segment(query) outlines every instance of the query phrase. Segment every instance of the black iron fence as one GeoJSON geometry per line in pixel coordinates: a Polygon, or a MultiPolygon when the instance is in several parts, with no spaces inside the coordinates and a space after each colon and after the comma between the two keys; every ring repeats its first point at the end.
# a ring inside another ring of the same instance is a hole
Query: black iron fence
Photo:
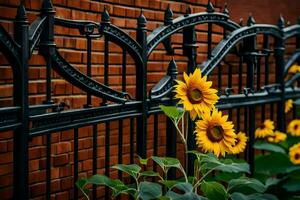
{"type": "MultiPolygon", "coordinates": [[[[278,130],[285,131],[285,99],[295,99],[300,97],[299,80],[299,74],[287,77],[287,72],[294,63],[300,64],[300,24],[293,25],[285,28],[284,18],[280,17],[277,25],[255,24],[253,17],[249,17],[246,26],[231,21],[226,6],[223,12],[215,12],[213,5],[209,1],[206,12],[192,14],[188,8],[187,13],[175,19],[170,8],[166,9],[164,24],[151,33],[147,35],[147,21],[142,11],[137,20],[136,39],[134,39],[121,29],[111,23],[109,14],[107,10],[103,10],[101,22],[84,21],[55,18],[55,10],[50,0],[44,0],[41,13],[32,24],[28,24],[25,7],[22,3],[18,8],[14,24],[14,39],[0,25],[0,43],[1,51],[13,69],[13,98],[14,106],[0,108],[0,131],[14,130],[14,199],[28,199],[28,143],[31,138],[43,135],[47,137],[46,164],[46,198],[50,200],[51,192],[51,134],[57,132],[65,130],[73,130],[74,136],[74,164],[73,177],[74,181],[78,179],[78,131],[81,127],[92,126],[93,150],[93,163],[92,172],[97,173],[97,150],[98,124],[105,124],[105,173],[109,176],[110,156],[110,123],[117,120],[118,128],[118,162],[122,163],[123,149],[123,127],[124,120],[128,120],[130,134],[130,162],[133,162],[135,153],[143,157],[147,156],[147,135],[149,127],[147,119],[153,115],[153,155],[157,154],[159,128],[158,124],[159,104],[176,104],[172,92],[174,81],[177,77],[178,73],[175,61],[171,60],[166,74],[151,90],[147,92],[147,65],[148,57],[158,45],[162,43],[168,55],[175,55],[171,37],[178,32],[183,35],[182,55],[187,57],[187,71],[192,72],[196,67],[200,67],[203,74],[214,80],[219,91],[220,100],[216,107],[227,112],[236,125],[237,131],[244,130],[250,138],[246,156],[253,173],[254,151],[252,147],[255,140],[254,133],[257,121],[270,118],[276,121],[278,130]],[[87,40],[87,55],[86,74],[81,72],[64,59],[55,44],[54,39],[55,35],[54,30],[55,25],[79,30],[81,36],[87,40]],[[46,65],[46,101],[40,105],[28,105],[28,61],[35,50],[45,57],[46,65]],[[52,100],[51,75],[52,69],[71,84],[86,92],[86,104],[83,109],[63,110],[63,104],[55,104],[52,100]],[[109,87],[109,43],[114,43],[122,49],[122,83],[121,92],[109,87]],[[103,84],[94,80],[91,73],[92,61],[92,40],[104,39],[104,79],[103,84]],[[207,24],[207,59],[200,65],[197,61],[197,47],[196,27],[200,24],[207,24]],[[128,53],[132,57],[135,67],[135,94],[127,94],[126,81],[127,57],[128,53]],[[285,42],[290,38],[295,38],[296,49],[286,61],[285,54],[285,42]],[[216,25],[223,29],[223,39],[215,46],[212,41],[213,32],[212,27],[216,25]],[[91,106],[92,97],[100,98],[102,103],[99,107],[91,106]],[[270,77],[275,73],[275,78],[270,77]]],[[[166,150],[166,156],[176,156],[176,132],[171,122],[167,121],[166,135],[167,139],[166,150]]],[[[189,136],[189,149],[195,148],[192,130],[189,136]]],[[[74,199],[78,199],[78,190],[74,187],[74,199]]],[[[96,187],[93,191],[93,198],[96,198],[96,187]]],[[[118,178],[123,178],[121,172],[118,178]]]]}

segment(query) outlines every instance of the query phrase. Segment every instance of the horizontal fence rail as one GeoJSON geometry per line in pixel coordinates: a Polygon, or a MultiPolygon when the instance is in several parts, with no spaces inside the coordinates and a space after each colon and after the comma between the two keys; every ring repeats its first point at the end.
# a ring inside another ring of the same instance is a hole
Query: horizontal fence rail
{"type": "MultiPolygon", "coordinates": [[[[180,75],[175,59],[171,60],[164,76],[149,91],[147,88],[148,58],[161,43],[167,55],[178,55],[177,48],[172,43],[172,36],[179,33],[183,38],[180,55],[186,58],[186,71],[191,74],[197,67],[215,83],[220,99],[216,107],[227,113],[237,126],[237,131],[247,131],[249,143],[245,157],[250,164],[252,174],[254,170],[254,133],[259,110],[259,121],[268,118],[276,121],[278,130],[286,131],[285,104],[286,99],[296,99],[300,97],[299,83],[300,79],[299,73],[288,77],[288,70],[296,63],[300,64],[300,23],[285,28],[284,18],[280,17],[277,25],[255,24],[254,18],[250,16],[245,26],[231,21],[227,7],[221,12],[216,12],[209,0],[206,12],[192,13],[189,8],[184,15],[174,19],[172,10],[168,7],[165,13],[164,23],[148,35],[147,20],[142,11],[137,19],[136,38],[132,37],[120,28],[111,23],[107,8],[102,13],[101,22],[55,18],[55,9],[50,0],[44,0],[39,16],[33,23],[29,24],[23,3],[18,7],[14,25],[14,37],[10,36],[4,28],[0,25],[0,50],[11,66],[13,73],[13,106],[0,108],[0,132],[14,131],[14,199],[29,199],[28,182],[28,157],[29,141],[39,136],[46,136],[46,199],[51,199],[51,171],[53,162],[51,153],[54,133],[66,131],[70,131],[73,148],[72,173],[74,184],[79,176],[79,140],[82,129],[87,127],[91,129],[92,147],[92,174],[98,173],[101,165],[106,175],[110,176],[111,152],[111,144],[117,144],[117,163],[127,162],[123,156],[125,151],[129,152],[129,162],[133,164],[135,155],[143,157],[159,154],[160,136],[162,128],[166,138],[165,156],[177,156],[176,131],[171,122],[161,115],[160,104],[176,105],[173,92],[175,81],[180,75]],[[86,43],[86,74],[67,61],[55,43],[55,26],[77,30],[86,43]],[[44,57],[46,73],[46,91],[44,104],[39,105],[29,105],[28,61],[36,49],[44,57]],[[54,103],[52,99],[52,74],[53,70],[70,84],[78,88],[86,93],[86,104],[81,109],[67,109],[67,102],[54,103]],[[120,71],[121,89],[114,89],[109,82],[110,72],[110,43],[122,49],[120,71]],[[103,81],[94,80],[92,72],[93,42],[97,40],[103,40],[103,81]],[[199,63],[197,56],[197,25],[207,24],[207,48],[206,59],[199,63]],[[99,163],[98,155],[99,129],[104,130],[104,159],[99,163]],[[296,38],[296,50],[286,59],[285,42],[291,38],[296,38]],[[133,93],[129,91],[126,80],[129,70],[129,61],[132,66],[135,80],[133,93]],[[212,44],[213,26],[220,26],[223,31],[222,37],[218,44],[212,44]],[[93,97],[100,99],[100,106],[92,106],[93,97]],[[123,144],[127,141],[129,145],[127,151],[123,144]],[[230,57],[235,57],[235,62],[230,61],[230,57]],[[116,125],[116,130],[111,129],[112,125],[116,125]],[[122,137],[128,132],[128,138],[122,137]],[[153,150],[149,153],[149,146],[153,150]]],[[[193,122],[189,120],[189,136],[188,141],[189,149],[194,149],[193,122]]],[[[79,195],[78,190],[74,186],[72,198],[78,199],[79,195]]],[[[97,199],[97,188],[93,187],[92,198],[97,199]]],[[[121,173],[117,173],[118,179],[127,178],[121,173]]],[[[107,187],[104,194],[108,197],[109,193],[107,187]]],[[[194,160],[190,156],[189,163],[194,160]]]]}

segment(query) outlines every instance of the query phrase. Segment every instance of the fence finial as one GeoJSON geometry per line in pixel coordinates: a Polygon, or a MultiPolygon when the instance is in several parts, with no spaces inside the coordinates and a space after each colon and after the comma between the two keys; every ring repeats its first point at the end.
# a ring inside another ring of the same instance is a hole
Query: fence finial
{"type": "Polygon", "coordinates": [[[229,12],[227,4],[227,2],[225,2],[224,7],[223,13],[229,16],[229,12]]]}
{"type": "Polygon", "coordinates": [[[141,27],[145,27],[147,22],[146,18],[143,13],[143,9],[141,9],[141,12],[137,20],[138,26],[141,27]]]}
{"type": "Polygon", "coordinates": [[[104,6],[104,10],[101,17],[101,23],[110,23],[110,16],[107,10],[107,8],[108,7],[104,6]]]}
{"type": "Polygon", "coordinates": [[[175,61],[173,56],[172,59],[169,63],[167,71],[167,75],[171,76],[173,79],[177,79],[176,78],[178,74],[177,66],[175,61]]]}
{"type": "Polygon", "coordinates": [[[187,15],[191,14],[191,6],[189,4],[188,7],[186,9],[185,16],[189,16],[187,15]]]}
{"type": "Polygon", "coordinates": [[[17,13],[15,19],[17,21],[27,21],[28,18],[27,17],[26,10],[24,4],[24,3],[22,0],[21,2],[17,9],[17,13]]]}
{"type": "Polygon", "coordinates": [[[251,26],[255,24],[256,23],[254,17],[253,19],[252,13],[249,13],[249,16],[247,22],[247,26],[251,26]]]}
{"type": "Polygon", "coordinates": [[[211,13],[215,11],[213,4],[212,5],[211,0],[209,0],[207,6],[206,11],[209,13],[211,13]]]}
{"type": "Polygon", "coordinates": [[[285,21],[281,13],[280,16],[278,20],[277,25],[280,29],[283,29],[285,26],[285,21]]]}
{"type": "Polygon", "coordinates": [[[164,24],[168,25],[166,24],[172,24],[173,18],[173,12],[170,7],[170,4],[168,4],[168,6],[165,12],[164,19],[164,24]]]}
{"type": "Polygon", "coordinates": [[[243,26],[243,18],[240,18],[239,23],[240,26],[243,26]]]}
{"type": "Polygon", "coordinates": [[[54,9],[53,5],[51,1],[52,0],[44,0],[42,6],[42,10],[48,10],[46,11],[53,10],[54,9]]]}

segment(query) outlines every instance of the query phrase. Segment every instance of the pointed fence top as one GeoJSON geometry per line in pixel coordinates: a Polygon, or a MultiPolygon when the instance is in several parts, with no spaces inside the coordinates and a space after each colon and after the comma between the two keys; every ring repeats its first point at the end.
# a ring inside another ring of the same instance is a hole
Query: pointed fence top
{"type": "Polygon", "coordinates": [[[146,18],[143,13],[143,9],[141,9],[141,12],[137,20],[139,26],[146,26],[147,21],[146,18]]]}
{"type": "Polygon", "coordinates": [[[50,11],[54,10],[54,8],[51,0],[43,0],[42,6],[42,10],[50,11]]]}
{"type": "Polygon", "coordinates": [[[223,12],[224,14],[229,15],[229,10],[228,9],[227,2],[225,2],[223,12]]]}
{"type": "Polygon", "coordinates": [[[277,25],[280,29],[283,29],[285,26],[285,21],[281,13],[280,16],[278,20],[277,25]]]}
{"type": "Polygon", "coordinates": [[[175,63],[174,57],[173,57],[168,66],[167,73],[167,74],[173,78],[176,78],[177,74],[178,74],[176,62],[175,63]]]}
{"type": "Polygon", "coordinates": [[[165,12],[164,19],[165,24],[168,24],[172,23],[173,19],[173,12],[170,7],[170,6],[169,4],[165,12]]]}
{"type": "Polygon", "coordinates": [[[247,25],[250,26],[254,25],[256,23],[254,18],[253,17],[251,13],[249,13],[249,16],[247,21],[247,25]]]}
{"type": "Polygon", "coordinates": [[[107,10],[107,8],[105,5],[104,10],[101,16],[101,23],[110,23],[110,16],[107,10]]]}
{"type": "Polygon", "coordinates": [[[22,0],[21,2],[17,9],[17,13],[15,19],[18,21],[27,21],[28,18],[27,17],[26,10],[24,4],[24,3],[22,0]]]}
{"type": "Polygon", "coordinates": [[[206,11],[209,13],[211,13],[215,11],[213,4],[212,5],[211,0],[209,0],[207,6],[206,7],[206,11]]]}
{"type": "Polygon", "coordinates": [[[240,26],[243,26],[243,18],[240,18],[239,23],[240,26]]]}
{"type": "Polygon", "coordinates": [[[186,9],[186,10],[185,16],[189,16],[187,15],[191,14],[191,9],[190,4],[186,9]]]}

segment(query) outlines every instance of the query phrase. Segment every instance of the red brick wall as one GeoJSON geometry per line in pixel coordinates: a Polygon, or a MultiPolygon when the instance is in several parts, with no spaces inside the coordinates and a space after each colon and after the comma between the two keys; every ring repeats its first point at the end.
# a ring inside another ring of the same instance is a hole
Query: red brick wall
{"type": "MultiPolygon", "coordinates": [[[[99,22],[104,6],[107,6],[111,16],[112,23],[122,28],[135,38],[136,19],[142,7],[148,21],[147,25],[149,32],[163,24],[164,11],[170,3],[175,17],[184,14],[186,9],[189,4],[193,13],[204,11],[207,0],[166,1],[158,0],[117,0],[111,1],[73,0],[53,0],[56,12],[56,16],[68,19],[84,19],[99,22]]],[[[73,142],[73,131],[63,131],[65,132],[52,134],[52,185],[53,199],[67,199],[72,198],[73,142]]],[[[30,195],[32,199],[41,199],[45,193],[46,137],[36,137],[30,143],[29,153],[30,157],[29,166],[30,173],[29,182],[30,195]]],[[[86,41],[78,35],[77,31],[66,28],[56,27],[55,31],[56,35],[55,41],[63,56],[81,71],[85,72],[86,58],[86,41]]],[[[13,144],[11,132],[0,133],[0,195],[4,200],[12,197],[13,144]]],[[[30,104],[40,104],[45,98],[45,79],[46,75],[44,59],[35,52],[31,59],[29,72],[30,80],[30,104]]],[[[71,108],[80,108],[85,104],[86,98],[84,92],[66,82],[53,72],[52,89],[54,102],[64,101],[68,103],[71,108]]],[[[79,129],[79,166],[80,176],[86,176],[91,174],[92,164],[92,135],[91,126],[79,129]]],[[[161,45],[150,55],[148,66],[148,89],[158,82],[165,72],[171,57],[166,55],[161,45]]],[[[12,74],[10,68],[4,58],[0,55],[0,107],[12,105],[12,74]]],[[[229,5],[230,12],[234,19],[238,20],[240,15],[247,16],[248,10],[252,11],[257,21],[262,23],[273,22],[274,15],[270,15],[260,18],[264,7],[233,1],[229,5]],[[241,13],[242,8],[246,10],[246,14],[241,13]]],[[[112,52],[110,58],[110,75],[109,82],[112,87],[120,90],[121,79],[120,75],[121,61],[121,48],[111,44],[109,48],[112,52]]],[[[0,0],[0,22],[9,32],[13,33],[13,26],[12,21],[15,16],[19,0],[0,0]]],[[[93,41],[92,70],[93,78],[103,83],[103,40],[93,41]]],[[[199,46],[198,51],[198,62],[205,60],[207,48],[206,42],[207,38],[204,32],[206,25],[197,26],[199,46]]],[[[98,161],[99,173],[103,173],[104,161],[104,127],[102,123],[98,128],[98,161]]],[[[111,164],[117,163],[117,144],[118,138],[117,131],[118,125],[115,121],[111,126],[111,164]]],[[[34,20],[41,6],[41,0],[26,0],[25,4],[30,23],[34,20]]],[[[127,91],[134,94],[135,74],[132,60],[128,57],[127,91]]],[[[164,154],[166,140],[164,130],[165,126],[163,117],[160,117],[159,149],[159,154],[164,154]]],[[[129,124],[128,119],[124,124],[124,155],[123,162],[129,162],[128,128],[129,124]]],[[[172,39],[177,53],[181,53],[181,45],[182,37],[177,33],[172,39]]],[[[181,72],[185,69],[187,58],[176,55],[175,59],[181,72]]],[[[214,26],[213,42],[217,43],[221,38],[221,29],[214,26]]],[[[223,4],[222,0],[213,0],[216,10],[220,10],[223,4]]],[[[148,139],[149,149],[153,143],[153,135],[149,134],[148,139]]],[[[283,13],[290,9],[296,9],[290,2],[283,13]]],[[[93,105],[99,105],[100,99],[93,98],[93,105]]],[[[290,21],[294,22],[295,14],[289,13],[290,21]]],[[[153,133],[153,126],[149,126],[149,133],[153,133]]],[[[149,124],[154,120],[151,116],[149,124]]]]}

